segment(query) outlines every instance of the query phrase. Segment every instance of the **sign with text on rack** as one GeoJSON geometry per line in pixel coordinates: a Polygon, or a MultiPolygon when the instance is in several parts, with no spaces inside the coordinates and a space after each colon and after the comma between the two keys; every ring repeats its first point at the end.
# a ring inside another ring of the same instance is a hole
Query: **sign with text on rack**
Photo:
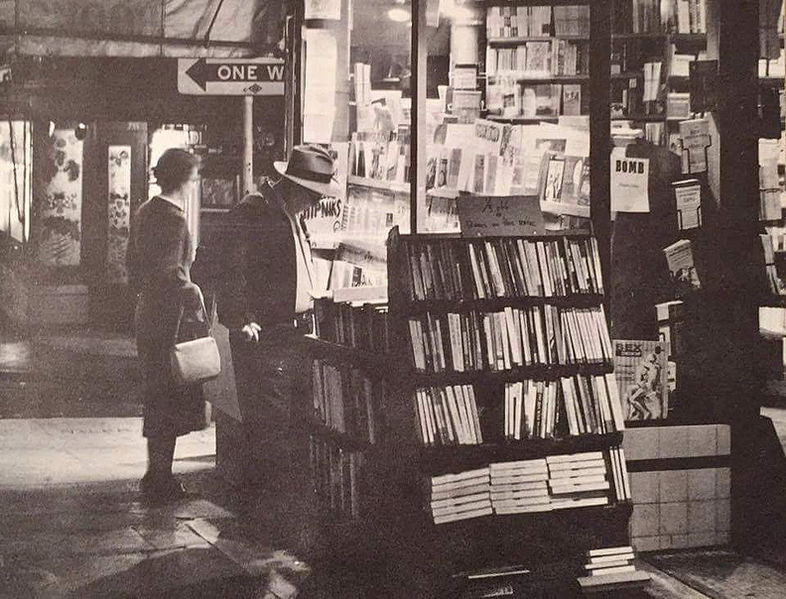
{"type": "Polygon", "coordinates": [[[258,58],[228,59],[178,59],[178,93],[186,95],[220,95],[279,96],[284,94],[285,65],[283,59],[270,57],[258,58]]]}

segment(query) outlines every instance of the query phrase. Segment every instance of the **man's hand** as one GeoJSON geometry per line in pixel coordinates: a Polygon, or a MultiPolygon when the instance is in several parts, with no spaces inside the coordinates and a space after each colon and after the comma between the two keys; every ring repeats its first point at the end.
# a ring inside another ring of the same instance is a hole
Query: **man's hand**
{"type": "Polygon", "coordinates": [[[256,322],[252,322],[242,327],[241,331],[247,341],[259,342],[259,335],[261,328],[256,322]]]}

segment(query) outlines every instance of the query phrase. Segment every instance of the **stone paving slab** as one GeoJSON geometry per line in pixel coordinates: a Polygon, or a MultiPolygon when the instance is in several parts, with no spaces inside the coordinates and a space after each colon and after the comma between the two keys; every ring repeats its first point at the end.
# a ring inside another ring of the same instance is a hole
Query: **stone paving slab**
{"type": "Polygon", "coordinates": [[[786,573],[760,562],[729,551],[714,550],[678,552],[648,556],[647,561],[662,571],[704,594],[715,599],[735,599],[749,597],[760,599],[781,599],[786,596],[786,573]]]}
{"type": "MultiPolygon", "coordinates": [[[[180,594],[183,588],[201,589],[210,594],[190,596],[220,597],[210,590],[224,586],[235,586],[234,581],[239,578],[248,578],[242,570],[214,548],[195,548],[183,550],[107,555],[72,555],[29,561],[16,560],[5,569],[5,596],[17,598],[26,597],[100,597],[109,598],[128,597],[185,596],[180,594]]],[[[262,592],[263,582],[257,581],[256,585],[262,592]]],[[[0,582],[3,575],[0,569],[0,582]]]]}

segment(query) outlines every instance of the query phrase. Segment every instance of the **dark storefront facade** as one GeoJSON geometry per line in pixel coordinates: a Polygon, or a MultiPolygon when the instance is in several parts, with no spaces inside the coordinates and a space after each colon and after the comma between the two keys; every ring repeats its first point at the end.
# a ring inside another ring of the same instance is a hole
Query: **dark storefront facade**
{"type": "MultiPolygon", "coordinates": [[[[109,328],[128,327],[134,301],[128,292],[124,258],[131,217],[140,203],[156,191],[150,168],[165,147],[181,146],[202,156],[202,181],[188,213],[189,227],[203,245],[209,245],[224,213],[241,195],[244,99],[240,96],[185,95],[178,92],[178,57],[271,55],[276,49],[266,42],[282,38],[281,2],[223,3],[172,3],[144,2],[121,9],[121,2],[95,3],[73,1],[55,11],[23,3],[3,2],[0,17],[14,36],[5,37],[4,81],[1,88],[0,158],[3,184],[0,196],[0,281],[0,302],[5,320],[18,327],[86,325],[109,328]],[[157,21],[149,6],[157,6],[160,29],[151,28],[157,21]]],[[[261,95],[253,100],[255,174],[259,175],[284,153],[284,97],[261,95]]]]}

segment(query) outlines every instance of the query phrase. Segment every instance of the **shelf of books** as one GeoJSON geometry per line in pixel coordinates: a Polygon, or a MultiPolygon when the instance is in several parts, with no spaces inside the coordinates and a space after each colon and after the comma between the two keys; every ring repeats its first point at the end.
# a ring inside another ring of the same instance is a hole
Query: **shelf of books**
{"type": "Polygon", "coordinates": [[[612,39],[611,72],[611,112],[615,127],[623,125],[622,121],[629,121],[631,127],[643,129],[647,140],[657,144],[678,147],[680,134],[677,130],[679,122],[694,118],[696,114],[691,102],[689,86],[691,64],[706,60],[706,2],[702,0],[615,0],[612,39]]]}
{"type": "Polygon", "coordinates": [[[759,91],[759,102],[762,125],[759,136],[759,150],[760,238],[763,252],[766,281],[765,293],[759,303],[759,326],[764,348],[765,370],[768,377],[766,388],[769,401],[779,403],[786,394],[786,331],[783,325],[786,320],[786,256],[784,252],[786,237],[786,220],[782,211],[786,201],[786,157],[784,117],[786,113],[786,103],[783,86],[786,75],[783,34],[784,20],[784,10],[781,6],[776,28],[760,30],[759,91]]]}
{"type": "Polygon", "coordinates": [[[486,48],[485,63],[486,85],[486,106],[489,116],[530,119],[534,120],[588,114],[589,50],[589,5],[578,2],[571,5],[554,5],[521,2],[508,6],[488,6],[486,10],[486,48]]]}
{"type": "Polygon", "coordinates": [[[312,363],[313,420],[326,430],[312,436],[334,448],[325,462],[324,452],[312,452],[314,476],[327,512],[335,515],[337,505],[350,506],[339,513],[375,538],[371,530],[401,537],[378,541],[385,546],[403,546],[452,572],[487,567],[514,559],[536,570],[549,560],[567,563],[574,585],[591,548],[628,545],[627,528],[631,496],[622,444],[624,417],[613,369],[613,349],[606,322],[603,281],[596,240],[588,235],[562,234],[534,237],[463,238],[453,235],[403,235],[394,227],[388,239],[388,304],[355,303],[339,305],[326,299],[316,302],[316,334],[307,340],[312,363]],[[472,536],[473,553],[467,553],[465,542],[472,536]]]}

